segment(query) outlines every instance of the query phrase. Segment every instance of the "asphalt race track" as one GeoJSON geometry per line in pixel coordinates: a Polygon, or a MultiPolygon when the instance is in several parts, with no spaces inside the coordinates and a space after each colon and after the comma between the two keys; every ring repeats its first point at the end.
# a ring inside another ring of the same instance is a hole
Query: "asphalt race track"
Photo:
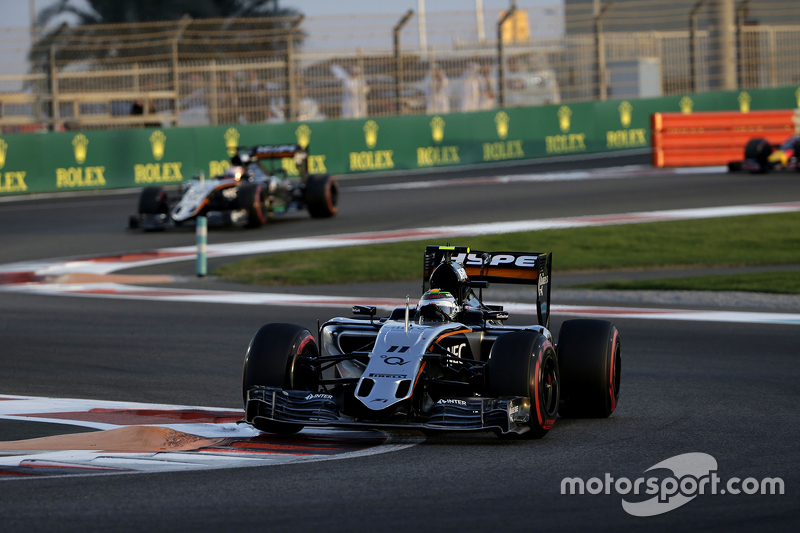
{"type": "MultiPolygon", "coordinates": [[[[622,390],[617,411],[606,420],[558,420],[553,430],[541,441],[498,440],[492,434],[428,436],[418,444],[387,453],[326,461],[198,471],[31,478],[0,476],[0,531],[228,531],[255,528],[260,531],[568,531],[643,530],[796,531],[800,522],[800,463],[798,326],[616,319],[622,338],[622,390]],[[621,500],[641,501],[652,496],[609,494],[561,495],[562,478],[667,478],[669,471],[644,471],[670,457],[697,452],[714,457],[721,480],[782,478],[785,495],[703,494],[667,514],[637,518],[623,511],[621,500]]],[[[0,292],[0,394],[210,407],[235,410],[241,407],[241,365],[247,344],[258,327],[267,322],[293,322],[314,329],[316,321],[348,310],[75,298],[0,292]]],[[[650,170],[630,171],[631,176],[497,182],[496,177],[645,163],[642,157],[416,175],[410,181],[438,183],[415,189],[375,190],[381,186],[409,181],[402,177],[343,180],[339,215],[330,221],[311,220],[305,213],[291,214],[258,230],[222,229],[209,231],[209,242],[231,242],[425,226],[800,200],[800,179],[791,173],[758,176],[717,173],[672,174],[650,170]]],[[[195,240],[191,227],[147,234],[125,230],[127,215],[135,210],[135,193],[0,203],[0,263],[189,245],[195,240]]],[[[0,442],[79,432],[84,428],[0,418],[0,442]]],[[[192,274],[192,263],[168,265],[171,274],[192,274]]],[[[554,333],[564,318],[553,316],[554,333]]]]}

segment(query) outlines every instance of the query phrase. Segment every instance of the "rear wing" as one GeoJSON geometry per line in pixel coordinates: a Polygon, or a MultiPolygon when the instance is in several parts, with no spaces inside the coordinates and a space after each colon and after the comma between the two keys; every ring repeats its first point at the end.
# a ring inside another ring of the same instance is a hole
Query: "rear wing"
{"type": "Polygon", "coordinates": [[[262,160],[279,160],[285,158],[293,158],[301,176],[306,177],[308,168],[308,149],[296,144],[284,144],[282,145],[259,145],[251,147],[237,147],[237,153],[231,161],[233,165],[240,164],[245,165],[251,162],[262,160]]]}
{"type": "Polygon", "coordinates": [[[440,246],[427,246],[425,252],[424,259],[423,288],[429,283],[432,272],[440,263],[450,261],[462,264],[470,281],[478,282],[537,285],[537,315],[539,324],[548,327],[549,323],[550,307],[552,253],[514,252],[488,252],[472,250],[466,247],[440,246]]]}

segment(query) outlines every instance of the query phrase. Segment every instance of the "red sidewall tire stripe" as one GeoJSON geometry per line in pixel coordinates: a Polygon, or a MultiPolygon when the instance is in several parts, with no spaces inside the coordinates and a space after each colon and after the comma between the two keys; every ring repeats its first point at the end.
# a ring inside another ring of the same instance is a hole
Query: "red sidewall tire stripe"
{"type": "Polygon", "coordinates": [[[266,220],[263,211],[263,207],[261,199],[262,186],[257,186],[255,191],[254,206],[256,213],[258,217],[259,221],[262,225],[266,223],[266,220]]]}
{"type": "Polygon", "coordinates": [[[610,405],[610,413],[615,411],[616,404],[616,396],[614,388],[614,371],[616,360],[616,350],[618,339],[618,330],[614,327],[614,336],[613,334],[610,350],[611,350],[610,357],[609,385],[610,405]]]}

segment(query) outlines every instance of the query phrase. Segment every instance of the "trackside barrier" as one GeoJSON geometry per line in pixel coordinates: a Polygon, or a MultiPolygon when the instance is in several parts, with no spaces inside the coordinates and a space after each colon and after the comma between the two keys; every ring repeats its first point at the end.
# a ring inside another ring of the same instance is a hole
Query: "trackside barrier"
{"type": "Polygon", "coordinates": [[[652,163],[655,167],[704,166],[725,165],[731,161],[742,161],[745,146],[750,139],[763,138],[774,144],[782,143],[795,132],[800,118],[797,110],[770,110],[766,111],[732,112],[699,112],[690,114],[676,113],[654,113],[651,117],[652,163]]]}
{"type": "MultiPolygon", "coordinates": [[[[425,169],[633,149],[648,149],[651,145],[650,117],[655,113],[685,116],[688,121],[709,111],[727,112],[734,125],[744,125],[758,111],[800,107],[800,88],[796,85],[776,88],[717,92],[655,98],[585,102],[434,115],[396,116],[319,121],[152,128],[104,131],[96,130],[0,135],[0,196],[44,192],[120,188],[178,184],[203,171],[208,178],[224,173],[238,146],[295,143],[309,150],[308,164],[310,174],[338,174],[425,169]]],[[[300,175],[292,158],[276,161],[277,167],[291,177],[300,175]]],[[[704,163],[685,159],[679,164],[717,164],[728,161],[724,158],[704,163]]],[[[678,129],[708,127],[679,125],[678,129]]],[[[745,144],[736,141],[734,145],[739,151],[745,144]]]]}

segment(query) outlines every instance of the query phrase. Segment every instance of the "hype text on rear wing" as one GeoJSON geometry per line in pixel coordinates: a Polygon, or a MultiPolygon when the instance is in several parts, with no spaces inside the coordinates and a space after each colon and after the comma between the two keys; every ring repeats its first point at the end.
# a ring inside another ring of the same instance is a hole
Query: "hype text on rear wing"
{"type": "Polygon", "coordinates": [[[444,260],[449,259],[464,266],[467,275],[471,281],[494,283],[537,285],[537,315],[539,324],[547,327],[549,323],[550,307],[552,253],[516,252],[503,251],[491,252],[472,250],[466,247],[442,246],[427,246],[424,257],[423,288],[427,286],[434,268],[444,260]]]}

